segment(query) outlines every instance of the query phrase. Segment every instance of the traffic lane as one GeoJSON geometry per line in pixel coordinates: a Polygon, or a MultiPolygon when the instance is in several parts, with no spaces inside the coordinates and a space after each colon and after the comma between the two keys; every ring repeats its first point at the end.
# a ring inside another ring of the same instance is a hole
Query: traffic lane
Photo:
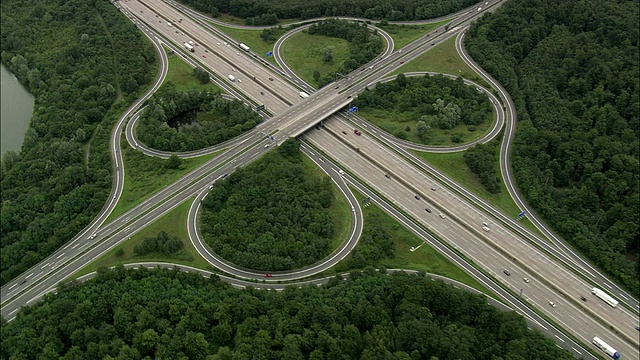
{"type": "MultiPolygon", "coordinates": [[[[516,294],[521,287],[522,277],[505,276],[502,269],[514,269],[518,275],[527,273],[500,252],[496,252],[489,248],[484,251],[480,250],[475,253],[470,253],[468,249],[481,248],[486,244],[466,241],[474,238],[474,234],[445,219],[437,219],[426,223],[427,227],[436,232],[449,243],[481,265],[496,277],[502,279],[516,294]],[[501,268],[497,268],[495,264],[502,264],[501,268]]],[[[338,158],[339,163],[349,163],[349,170],[356,172],[358,176],[368,175],[376,170],[361,165],[367,162],[363,159],[358,157],[358,153],[344,145],[344,151],[334,151],[341,145],[340,141],[331,142],[332,135],[321,132],[311,132],[310,140],[319,148],[328,147],[332,148],[332,156],[342,154],[344,158],[338,158]],[[316,142],[315,138],[323,137],[316,142]]],[[[389,198],[395,203],[417,219],[424,221],[424,213],[419,206],[411,205],[420,201],[409,201],[409,207],[403,207],[397,196],[401,199],[408,199],[413,196],[411,190],[393,192],[388,190],[388,183],[387,186],[376,188],[380,193],[389,198]]],[[[555,292],[545,287],[546,291],[544,295],[548,299],[544,302],[536,301],[535,305],[544,311],[544,304],[557,296],[555,292]]],[[[594,320],[581,314],[579,327],[594,329],[594,320]]],[[[596,324],[595,333],[611,333],[607,328],[596,324]]],[[[567,326],[573,326],[562,318],[556,316],[556,321],[567,326]]],[[[554,316],[553,311],[545,311],[548,314],[554,316]]],[[[583,339],[588,342],[589,338],[583,339]]]]}
{"type": "MultiPolygon", "coordinates": [[[[435,179],[406,165],[398,155],[387,148],[379,146],[377,142],[365,134],[361,136],[353,134],[351,125],[342,119],[333,118],[325,123],[325,128],[341,134],[341,137],[388,169],[395,168],[392,175],[403,179],[419,190],[416,194],[450,216],[454,216],[461,222],[473,225],[479,233],[475,236],[482,236],[486,239],[518,259],[527,259],[525,255],[538,252],[529,242],[514,237],[513,232],[505,229],[502,223],[490,221],[487,215],[468,203],[460,200],[458,196],[445,187],[433,185],[431,191],[424,189],[430,184],[435,184],[435,179]],[[481,232],[483,218],[487,220],[491,228],[490,232],[481,232]]],[[[579,299],[590,288],[589,284],[556,262],[548,261],[544,263],[527,261],[527,266],[533,271],[541,274],[558,289],[575,299],[579,299]],[[563,284],[571,284],[576,286],[567,286],[563,284]]],[[[623,308],[613,311],[604,307],[597,307],[588,310],[601,321],[613,326],[618,323],[633,323],[634,316],[628,310],[623,308]]],[[[623,332],[631,339],[637,339],[628,326],[623,332]]]]}

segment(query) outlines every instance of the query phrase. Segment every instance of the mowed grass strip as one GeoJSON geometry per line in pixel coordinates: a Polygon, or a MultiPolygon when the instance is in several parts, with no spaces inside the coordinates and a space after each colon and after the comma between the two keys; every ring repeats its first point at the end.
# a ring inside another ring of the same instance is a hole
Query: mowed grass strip
{"type": "Polygon", "coordinates": [[[95,261],[84,268],[76,274],[77,277],[87,274],[96,270],[101,267],[110,267],[122,264],[138,262],[168,262],[186,265],[207,270],[213,270],[212,266],[200,256],[189,240],[186,227],[186,221],[189,209],[194,199],[195,198],[191,198],[129,238],[129,239],[120,244],[95,261]],[[166,232],[170,236],[177,236],[182,242],[184,247],[173,255],[151,254],[143,256],[138,256],[134,254],[134,246],[142,243],[145,238],[150,237],[155,237],[162,231],[166,232]],[[122,252],[120,256],[116,255],[120,251],[122,252]]]}
{"type": "Polygon", "coordinates": [[[206,162],[223,152],[223,150],[210,154],[191,159],[181,159],[182,164],[179,169],[168,169],[164,166],[169,160],[161,159],[147,156],[127,145],[123,145],[122,149],[125,167],[125,177],[123,191],[121,196],[117,205],[105,223],[109,222],[135,206],[155,193],[161,190],[206,162]]]}
{"type": "Polygon", "coordinates": [[[193,67],[185,62],[180,57],[173,55],[168,55],[168,59],[169,65],[166,78],[163,83],[163,85],[169,82],[174,84],[178,92],[198,91],[217,92],[225,93],[222,89],[213,83],[209,83],[204,85],[197,80],[193,74],[193,67]]]}
{"type": "MultiPolygon", "coordinates": [[[[426,152],[412,151],[415,154],[447,175],[453,180],[500,210],[509,217],[516,218],[521,211],[508,193],[503,181],[500,181],[501,192],[497,194],[492,194],[488,192],[480,182],[477,175],[472,172],[467,165],[463,157],[465,152],[459,152],[442,154],[430,153],[426,152]]],[[[532,223],[526,217],[521,220],[522,224],[531,230],[541,235],[532,223]]],[[[500,164],[496,163],[497,173],[500,174],[499,165],[500,164]]]]}
{"type": "Polygon", "coordinates": [[[313,76],[315,70],[319,70],[321,78],[325,74],[330,74],[334,75],[338,72],[344,61],[348,59],[350,46],[349,42],[343,39],[336,38],[319,35],[310,35],[304,32],[300,32],[287,39],[282,46],[282,55],[285,62],[302,78],[310,84],[317,87],[317,83],[313,76]],[[333,61],[329,62],[324,62],[322,50],[326,48],[332,48],[333,61]]]}
{"type": "Polygon", "coordinates": [[[452,20],[445,20],[440,22],[420,25],[405,25],[389,24],[384,26],[380,26],[380,28],[388,33],[392,38],[394,42],[394,50],[398,50],[431,31],[451,21],[452,20]]]}
{"type": "Polygon", "coordinates": [[[427,71],[448,74],[456,76],[460,76],[466,79],[473,81],[486,88],[492,88],[472,69],[470,68],[458,54],[455,47],[455,37],[453,37],[439,44],[420,56],[406,63],[401,67],[392,73],[392,75],[403,73],[418,71],[427,71]]]}

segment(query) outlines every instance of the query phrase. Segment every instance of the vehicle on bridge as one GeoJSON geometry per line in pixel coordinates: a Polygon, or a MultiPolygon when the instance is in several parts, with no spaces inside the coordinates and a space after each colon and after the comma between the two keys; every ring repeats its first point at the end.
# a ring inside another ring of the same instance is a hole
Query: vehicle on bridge
{"type": "Polygon", "coordinates": [[[598,337],[594,337],[592,342],[597,347],[603,351],[611,357],[616,360],[620,358],[620,354],[612,347],[598,337]]]}
{"type": "Polygon", "coordinates": [[[610,305],[610,306],[615,308],[618,304],[619,302],[602,290],[597,288],[592,288],[592,293],[610,305]]]}

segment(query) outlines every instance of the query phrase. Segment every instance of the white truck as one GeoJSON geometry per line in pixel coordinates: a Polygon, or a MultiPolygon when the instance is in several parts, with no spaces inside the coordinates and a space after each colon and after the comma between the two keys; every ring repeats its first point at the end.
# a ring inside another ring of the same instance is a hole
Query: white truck
{"type": "Polygon", "coordinates": [[[236,79],[234,75],[230,74],[229,73],[228,78],[229,80],[233,82],[235,82],[236,79]]]}
{"type": "Polygon", "coordinates": [[[184,44],[185,48],[189,50],[190,52],[194,52],[195,51],[193,46],[188,43],[185,42],[184,44]]]}
{"type": "Polygon", "coordinates": [[[299,96],[304,99],[304,98],[308,98],[309,96],[310,95],[305,92],[301,91],[300,93],[299,91],[299,96]]]}
{"type": "Polygon", "coordinates": [[[243,43],[239,43],[239,47],[243,50],[247,52],[251,49],[246,45],[243,43]]]}
{"type": "Polygon", "coordinates": [[[610,306],[615,308],[618,304],[618,301],[599,288],[592,288],[592,293],[610,305],[610,306]]]}
{"type": "Polygon", "coordinates": [[[612,347],[598,337],[594,337],[592,341],[594,345],[603,351],[608,355],[614,359],[617,360],[620,358],[620,354],[612,347]]]}

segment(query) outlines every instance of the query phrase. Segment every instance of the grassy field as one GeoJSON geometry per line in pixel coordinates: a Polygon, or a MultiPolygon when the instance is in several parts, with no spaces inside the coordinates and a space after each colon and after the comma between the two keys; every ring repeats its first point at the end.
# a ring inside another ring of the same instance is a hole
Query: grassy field
{"type": "Polygon", "coordinates": [[[397,74],[416,71],[428,71],[448,74],[456,76],[461,76],[466,79],[473,81],[485,87],[490,88],[490,86],[472,69],[468,66],[458,54],[455,47],[455,37],[452,37],[423,54],[417,58],[408,62],[391,74],[397,74]]]}
{"type": "Polygon", "coordinates": [[[169,82],[174,84],[178,92],[192,91],[193,90],[198,91],[219,92],[223,93],[224,91],[216,85],[212,83],[202,85],[195,77],[192,73],[193,72],[193,68],[179,57],[174,55],[168,55],[168,59],[169,65],[167,75],[163,83],[163,85],[169,82]]]}
{"type": "MultiPolygon", "coordinates": [[[[478,177],[468,168],[463,157],[464,152],[460,152],[444,154],[439,154],[415,151],[412,152],[443,172],[456,182],[501,210],[505,215],[515,218],[521,211],[513,201],[508,193],[504,183],[500,181],[501,192],[498,194],[490,194],[479,181],[478,177]]],[[[526,218],[520,221],[525,226],[536,233],[540,234],[533,224],[526,218]]],[[[499,168],[499,163],[495,165],[499,168]]]]}
{"type": "MultiPolygon", "coordinates": [[[[395,257],[392,259],[384,259],[375,264],[374,267],[397,268],[415,270],[419,270],[444,276],[459,281],[483,292],[486,294],[493,294],[491,292],[427,244],[375,205],[363,206],[364,222],[364,226],[371,222],[373,217],[382,226],[394,241],[394,251],[395,257]],[[409,250],[413,247],[420,246],[418,245],[423,244],[420,248],[412,252],[409,250]]],[[[350,270],[347,266],[348,256],[329,271],[332,273],[339,273],[346,272],[350,270]]],[[[361,204],[364,197],[360,193],[352,189],[361,204]]]]}
{"type": "Polygon", "coordinates": [[[394,42],[394,50],[397,50],[403,47],[434,29],[451,21],[452,20],[446,20],[438,23],[419,25],[402,25],[390,24],[383,26],[378,26],[387,32],[392,38],[394,42]]]}
{"type": "Polygon", "coordinates": [[[289,66],[301,77],[309,83],[317,87],[317,83],[313,77],[314,71],[318,70],[321,76],[328,74],[335,74],[348,57],[350,45],[348,41],[342,39],[318,35],[311,35],[301,32],[292,36],[283,44],[282,51],[282,56],[289,66]],[[322,50],[325,48],[332,48],[333,61],[329,63],[323,61],[322,50]]]}
{"type": "MultiPolygon", "coordinates": [[[[417,143],[422,143],[417,134],[416,127],[419,117],[412,112],[400,112],[368,107],[358,109],[358,115],[364,118],[388,132],[398,137],[417,143]],[[405,130],[408,125],[409,131],[405,130]]],[[[452,134],[461,134],[462,143],[470,142],[483,136],[494,125],[495,113],[492,109],[492,112],[488,114],[484,123],[472,126],[462,124],[458,125],[451,129],[445,130],[433,127],[427,131],[430,135],[427,144],[437,146],[447,146],[458,145],[461,143],[454,143],[451,139],[452,134]]]]}
{"type": "Polygon", "coordinates": [[[109,267],[121,264],[146,261],[167,262],[182,264],[213,271],[213,267],[200,256],[189,240],[185,226],[189,208],[193,202],[193,198],[188,200],[143,229],[124,242],[120,244],[106,254],[84,268],[75,275],[80,276],[95,271],[101,267],[109,267]],[[184,247],[172,256],[153,254],[142,256],[136,256],[133,251],[135,245],[140,244],[145,238],[157,236],[161,231],[165,231],[169,236],[177,236],[183,243],[184,247]],[[123,252],[120,256],[116,255],[120,248],[123,252]]]}
{"type": "Polygon", "coordinates": [[[222,151],[192,159],[183,159],[180,169],[166,169],[165,164],[169,161],[161,159],[147,156],[138,151],[133,149],[127,145],[123,145],[122,149],[125,167],[125,178],[123,192],[116,207],[107,220],[109,222],[141,202],[153,194],[167,186],[212,158],[220,154],[222,151]]]}

